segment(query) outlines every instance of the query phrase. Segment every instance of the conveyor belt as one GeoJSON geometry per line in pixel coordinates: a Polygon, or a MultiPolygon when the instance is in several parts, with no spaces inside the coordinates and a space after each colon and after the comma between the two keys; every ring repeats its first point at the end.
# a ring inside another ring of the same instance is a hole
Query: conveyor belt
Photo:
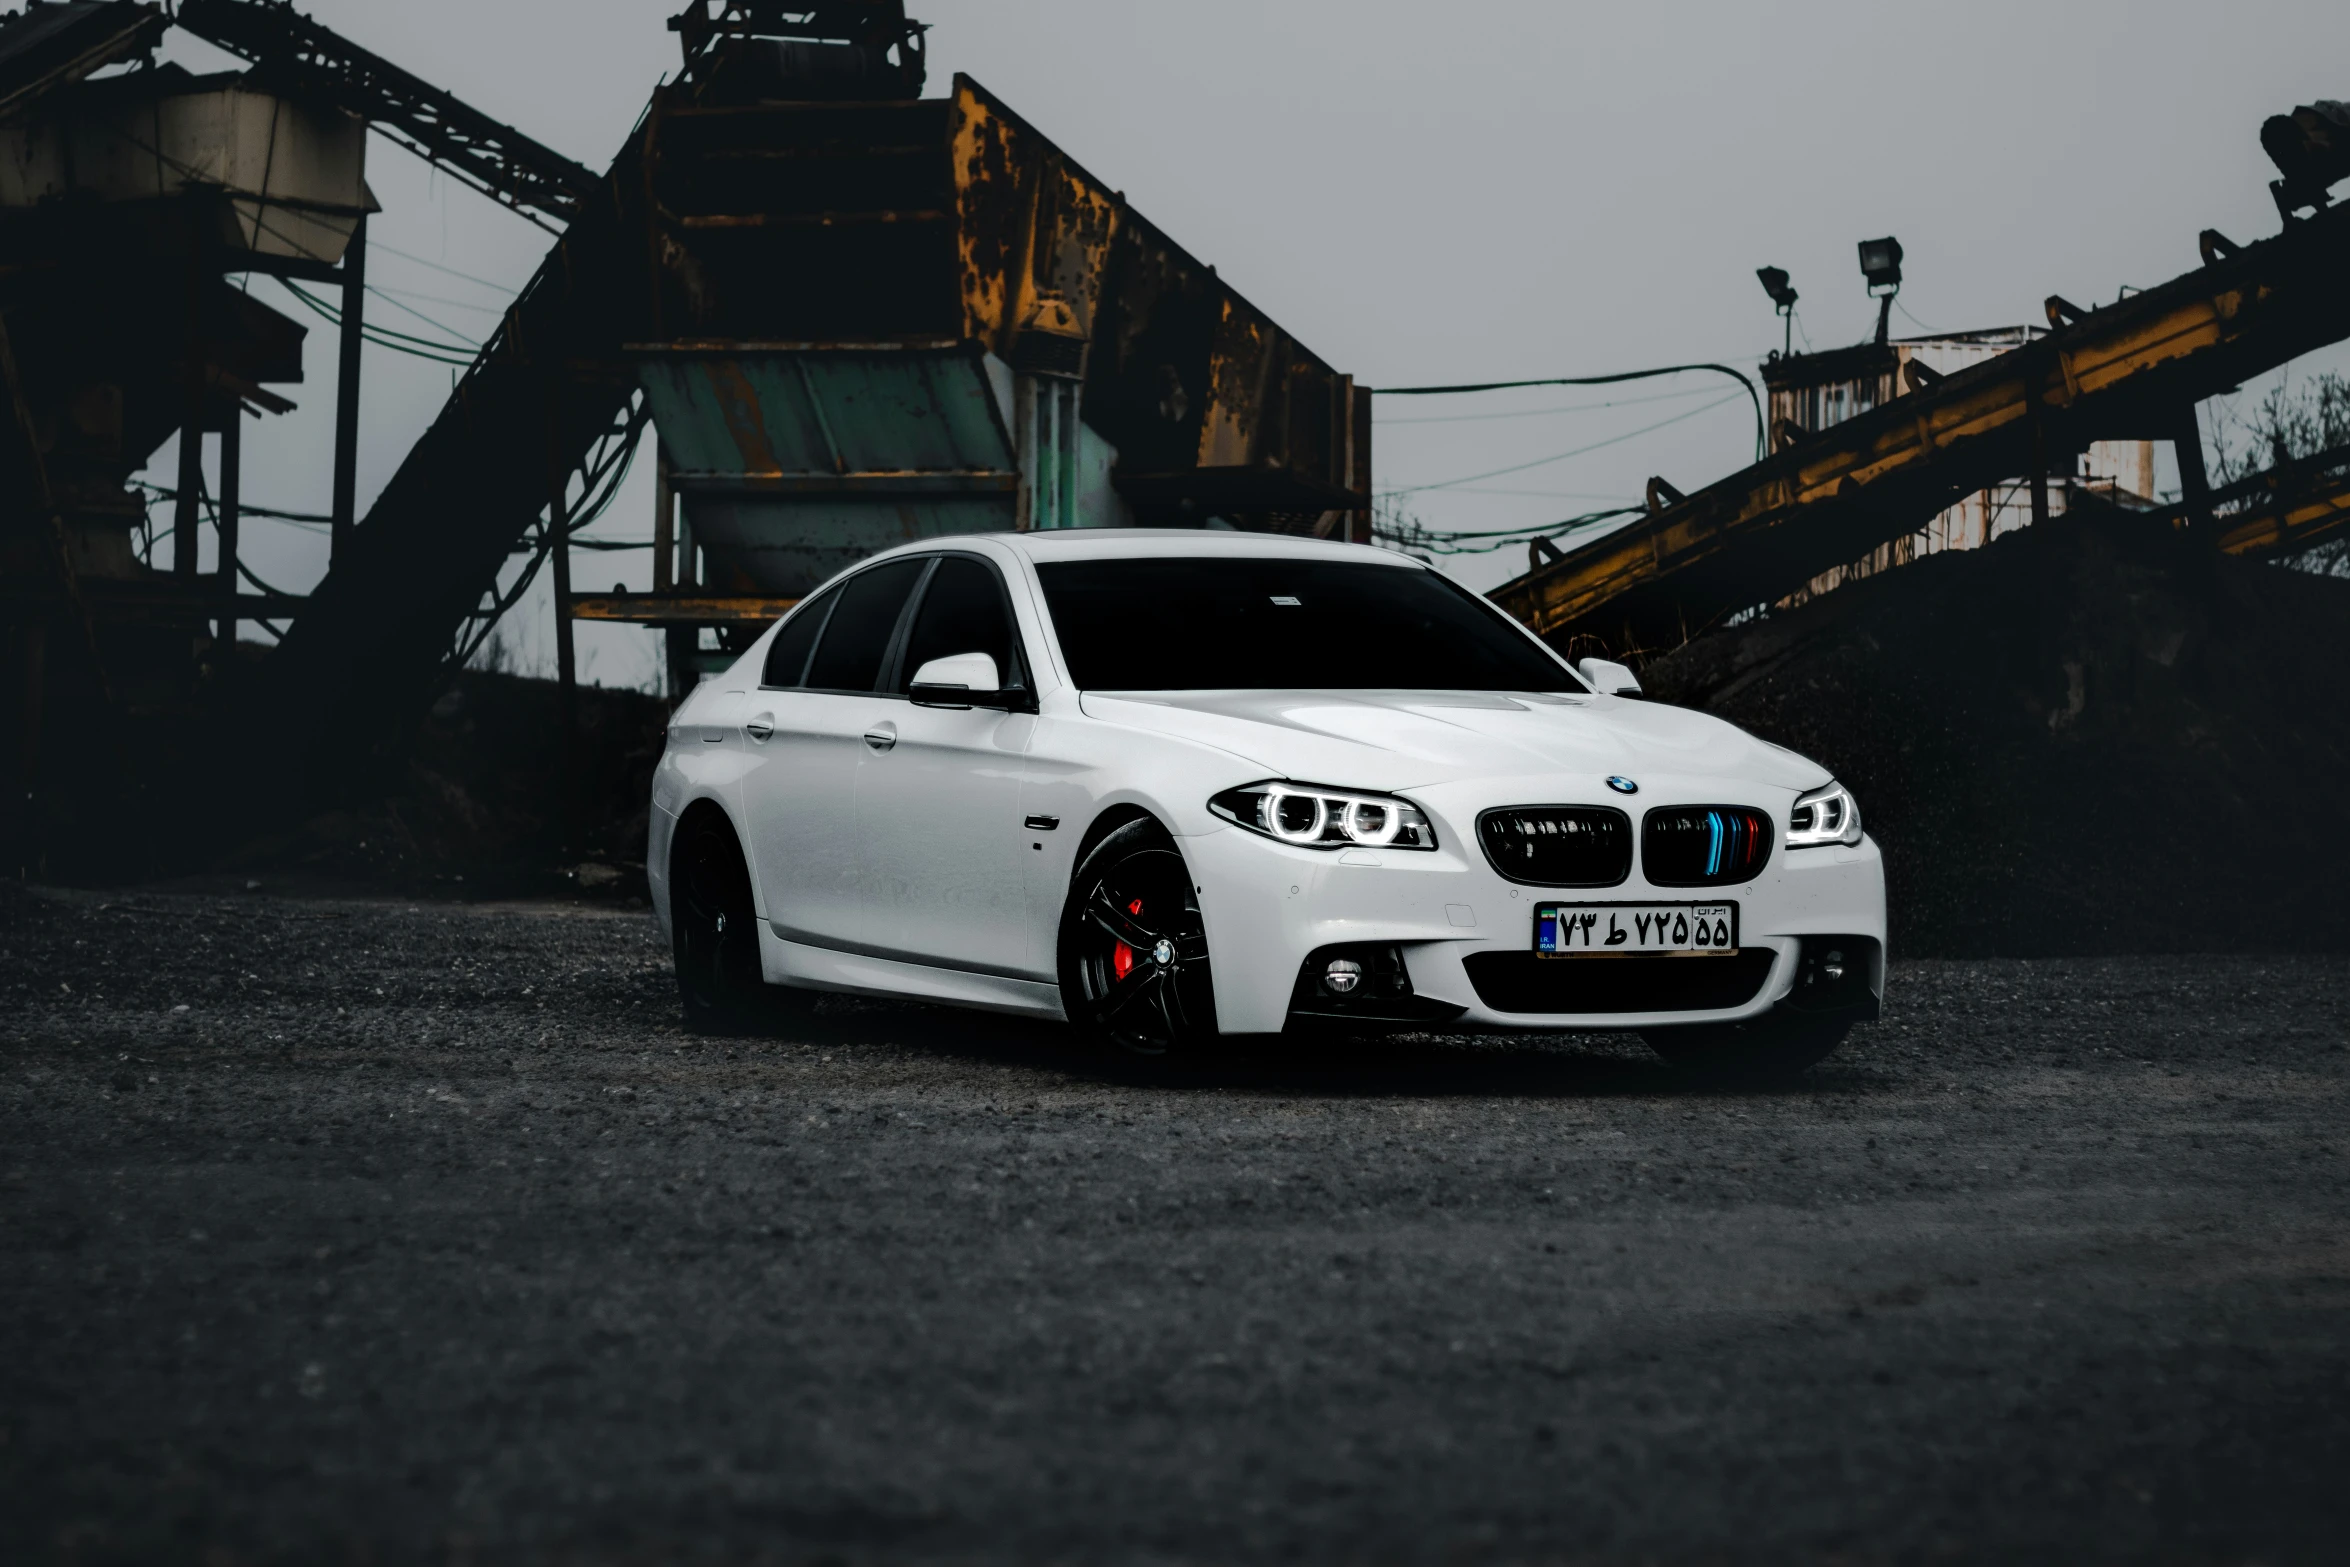
{"type": "Polygon", "coordinates": [[[1946,377],[1835,426],[1495,589],[1494,600],[1561,647],[1635,655],[1670,648],[1740,610],[1775,600],[1823,572],[1911,531],[1967,493],[2033,471],[2036,460],[2102,439],[2173,438],[2186,426],[2194,403],[2350,334],[2350,204],[2293,223],[2276,237],[2238,249],[2208,235],[2209,264],[2157,288],[2083,315],[2029,345],[1946,377]]]}
{"type": "Polygon", "coordinates": [[[2261,560],[2295,554],[2350,529],[2350,445],[2286,463],[2215,493],[2214,504],[2222,508],[2215,522],[2218,547],[2227,553],[2261,560]]]}

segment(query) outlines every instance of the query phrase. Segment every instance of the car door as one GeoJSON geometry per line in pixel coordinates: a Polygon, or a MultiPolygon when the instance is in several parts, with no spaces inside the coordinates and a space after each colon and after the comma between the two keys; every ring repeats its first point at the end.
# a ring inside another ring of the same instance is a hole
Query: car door
{"type": "Polygon", "coordinates": [[[1024,759],[1037,720],[1028,712],[914,705],[902,697],[917,670],[933,659],[968,653],[989,654],[1006,684],[1025,691],[1032,687],[1000,573],[993,563],[976,554],[944,554],[921,587],[892,681],[901,698],[885,712],[875,706],[876,724],[895,727],[892,743],[864,755],[857,776],[857,833],[869,918],[865,941],[878,954],[930,965],[1025,977],[1049,977],[1049,955],[1040,963],[1029,942],[1023,858],[1031,842],[1019,815],[1024,759]]]}
{"type": "Polygon", "coordinates": [[[760,689],[743,701],[745,745],[757,762],[744,780],[745,817],[766,920],[783,939],[836,948],[857,946],[863,927],[855,833],[855,782],[878,705],[903,703],[880,690],[887,657],[896,644],[912,590],[929,565],[924,559],[896,559],[856,574],[793,617],[771,643],[760,689]]]}

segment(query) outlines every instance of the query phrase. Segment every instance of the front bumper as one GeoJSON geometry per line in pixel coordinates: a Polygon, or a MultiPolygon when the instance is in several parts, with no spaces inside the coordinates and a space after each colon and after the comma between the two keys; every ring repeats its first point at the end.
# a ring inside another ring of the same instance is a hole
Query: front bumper
{"type": "Polygon", "coordinates": [[[1784,1004],[1798,1005],[1806,937],[1850,937],[1865,1002],[1849,986],[1838,1007],[1846,1015],[1873,1015],[1884,986],[1885,903],[1882,858],[1875,843],[1789,851],[1777,847],[1759,878],[1738,887],[1652,888],[1640,875],[1609,889],[1553,889],[1513,885],[1491,869],[1464,834],[1441,827],[1435,851],[1301,850],[1234,827],[1183,839],[1182,847],[1198,887],[1213,967],[1218,1022],[1223,1033],[1271,1033],[1313,1008],[1300,1006],[1300,967],[1321,949],[1370,943],[1400,948],[1414,997],[1430,1023],[1449,1013],[1451,1027],[1540,1031],[1621,1030],[1745,1020],[1784,1004]],[[1533,959],[1533,911],[1537,901],[1643,902],[1737,902],[1741,958],[1533,959]],[[1642,1010],[1530,1011],[1540,988],[1503,982],[1507,975],[1535,962],[1550,968],[1597,962],[1666,965],[1668,998],[1658,997],[1659,983],[1594,988],[1646,995],[1651,1004],[1642,1010]],[[1477,965],[1474,979],[1469,961],[1484,954],[1510,955],[1477,965]],[[1745,977],[1735,979],[1721,966],[1735,963],[1745,977]]]}

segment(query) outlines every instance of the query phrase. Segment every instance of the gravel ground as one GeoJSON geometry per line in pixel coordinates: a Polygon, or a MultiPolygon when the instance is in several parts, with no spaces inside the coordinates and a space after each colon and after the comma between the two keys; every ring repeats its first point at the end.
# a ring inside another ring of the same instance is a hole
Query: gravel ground
{"type": "Polygon", "coordinates": [[[1126,1561],[2341,1560],[2350,1455],[2349,958],[1900,963],[1889,1018],[1792,1091],[1698,1092],[1621,1039],[1277,1044],[1174,1072],[1085,1057],[1050,1029],[928,1009],[836,1002],[792,1033],[719,1043],[684,1034],[649,918],[591,911],[0,890],[0,1561],[1126,1561]]]}

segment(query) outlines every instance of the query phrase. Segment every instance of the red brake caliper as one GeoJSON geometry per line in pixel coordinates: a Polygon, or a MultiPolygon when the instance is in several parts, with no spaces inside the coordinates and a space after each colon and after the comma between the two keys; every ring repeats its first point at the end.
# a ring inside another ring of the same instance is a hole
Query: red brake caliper
{"type": "MultiPolygon", "coordinates": [[[[1134,968],[1135,956],[1131,947],[1123,941],[1118,941],[1114,949],[1112,963],[1115,979],[1124,980],[1134,968]]],[[[1128,914],[1139,917],[1143,908],[1142,900],[1136,899],[1128,904],[1128,914]]]]}

